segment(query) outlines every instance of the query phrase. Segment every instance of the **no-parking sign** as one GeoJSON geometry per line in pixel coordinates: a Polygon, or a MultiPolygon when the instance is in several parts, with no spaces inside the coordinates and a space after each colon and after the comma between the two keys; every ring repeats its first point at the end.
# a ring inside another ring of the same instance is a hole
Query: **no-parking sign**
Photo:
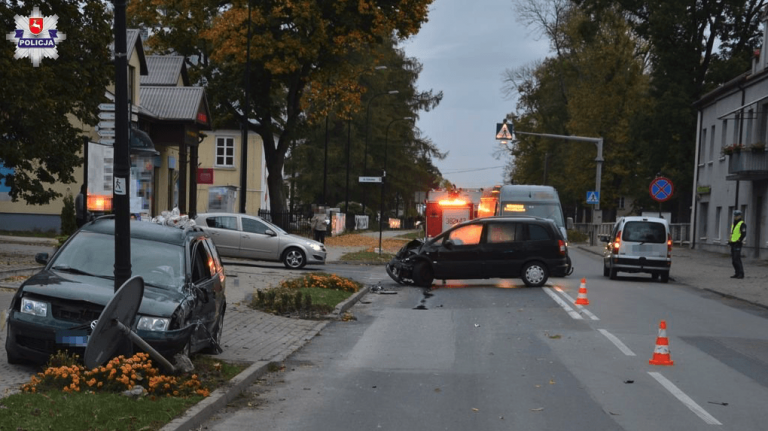
{"type": "Polygon", "coordinates": [[[649,191],[652,198],[658,202],[663,202],[669,200],[672,196],[674,191],[674,187],[672,181],[667,178],[663,177],[656,177],[651,183],[649,187],[649,191]]]}

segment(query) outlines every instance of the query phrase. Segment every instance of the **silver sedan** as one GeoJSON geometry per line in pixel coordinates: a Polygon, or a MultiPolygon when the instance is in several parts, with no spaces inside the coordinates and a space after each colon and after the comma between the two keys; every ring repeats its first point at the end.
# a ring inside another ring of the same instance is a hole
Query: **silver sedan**
{"type": "Polygon", "coordinates": [[[203,213],[197,215],[195,219],[196,224],[202,227],[212,238],[220,255],[224,257],[242,258],[266,261],[282,262],[287,268],[296,269],[301,268],[308,264],[324,264],[327,252],[324,244],[301,236],[290,234],[279,227],[259,217],[245,214],[229,213],[203,213]]]}

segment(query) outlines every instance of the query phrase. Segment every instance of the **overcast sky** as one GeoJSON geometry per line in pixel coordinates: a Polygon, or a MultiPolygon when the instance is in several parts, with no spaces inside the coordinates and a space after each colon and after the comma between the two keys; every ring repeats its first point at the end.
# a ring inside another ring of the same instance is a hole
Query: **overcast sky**
{"type": "Polygon", "coordinates": [[[515,18],[512,0],[435,0],[430,9],[427,22],[416,36],[402,45],[407,56],[417,58],[424,66],[417,85],[420,91],[443,91],[444,97],[439,106],[431,112],[421,113],[417,125],[443,152],[448,151],[449,155],[444,161],[434,160],[444,177],[460,188],[483,188],[502,183],[503,166],[509,162],[509,156],[496,160],[493,155],[499,144],[495,139],[495,123],[500,123],[506,114],[514,111],[516,100],[504,100],[502,76],[506,69],[513,69],[547,57],[549,43],[545,40],[536,41],[528,28],[521,27],[515,18]]]}

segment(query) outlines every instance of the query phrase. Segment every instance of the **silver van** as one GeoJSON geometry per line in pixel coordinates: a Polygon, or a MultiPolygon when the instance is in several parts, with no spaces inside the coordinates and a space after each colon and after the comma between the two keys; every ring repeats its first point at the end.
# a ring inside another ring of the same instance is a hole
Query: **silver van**
{"type": "Polygon", "coordinates": [[[628,216],[620,218],[615,224],[609,236],[600,236],[601,241],[607,243],[604,253],[604,266],[603,275],[615,280],[618,272],[637,273],[650,273],[654,280],[659,279],[663,283],[668,283],[671,264],[672,242],[668,221],[662,218],[638,216],[628,216]]]}

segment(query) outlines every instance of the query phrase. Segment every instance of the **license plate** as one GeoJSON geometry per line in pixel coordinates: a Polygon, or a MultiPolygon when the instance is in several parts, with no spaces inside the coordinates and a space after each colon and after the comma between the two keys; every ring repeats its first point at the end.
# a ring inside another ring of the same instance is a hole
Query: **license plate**
{"type": "Polygon", "coordinates": [[[74,347],[86,347],[88,342],[89,337],[86,333],[77,331],[60,331],[56,336],[56,343],[62,345],[74,347]]]}

